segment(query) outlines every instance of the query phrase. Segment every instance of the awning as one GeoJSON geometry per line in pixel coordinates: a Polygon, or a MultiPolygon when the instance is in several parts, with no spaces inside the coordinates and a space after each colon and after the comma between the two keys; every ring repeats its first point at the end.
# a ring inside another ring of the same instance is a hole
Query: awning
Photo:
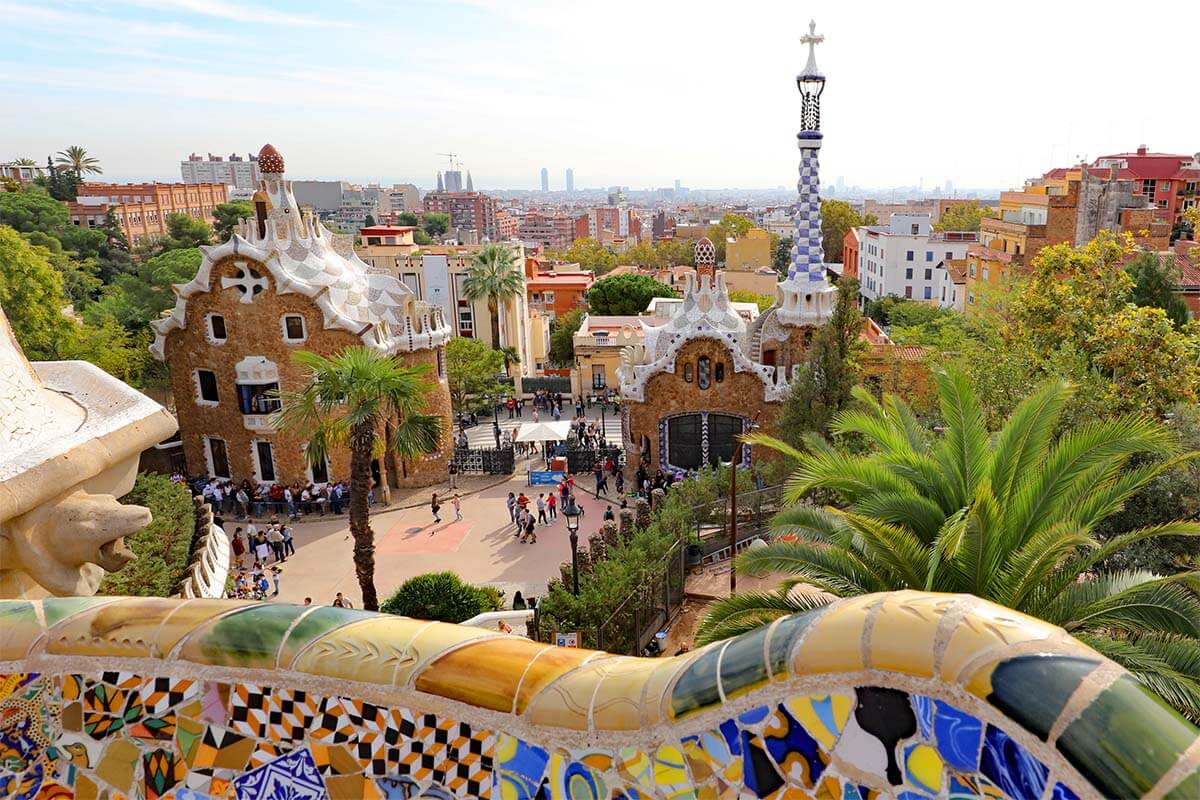
{"type": "Polygon", "coordinates": [[[571,428],[571,421],[547,421],[523,423],[516,438],[518,442],[561,441],[567,439],[571,428]]]}

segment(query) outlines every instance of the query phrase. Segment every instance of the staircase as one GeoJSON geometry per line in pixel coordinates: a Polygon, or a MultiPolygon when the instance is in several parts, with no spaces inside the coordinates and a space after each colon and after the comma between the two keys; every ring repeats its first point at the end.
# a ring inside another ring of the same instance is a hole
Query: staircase
{"type": "Polygon", "coordinates": [[[761,362],[762,326],[755,326],[750,341],[750,356],[753,361],[757,362],[761,362]]]}

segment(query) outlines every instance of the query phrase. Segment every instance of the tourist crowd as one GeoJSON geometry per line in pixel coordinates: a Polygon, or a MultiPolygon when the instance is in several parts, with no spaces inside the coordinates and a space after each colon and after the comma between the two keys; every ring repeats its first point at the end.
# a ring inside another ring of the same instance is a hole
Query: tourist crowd
{"type": "MultiPolygon", "coordinates": [[[[213,509],[213,513],[233,516],[239,519],[251,517],[260,519],[268,515],[284,515],[293,520],[304,516],[333,514],[338,515],[348,508],[351,489],[346,481],[302,484],[298,482],[289,484],[242,481],[239,485],[225,479],[204,477],[189,478],[177,472],[170,477],[174,482],[188,484],[193,494],[201,496],[213,509]]],[[[375,504],[374,489],[368,494],[368,504],[375,504]]]]}

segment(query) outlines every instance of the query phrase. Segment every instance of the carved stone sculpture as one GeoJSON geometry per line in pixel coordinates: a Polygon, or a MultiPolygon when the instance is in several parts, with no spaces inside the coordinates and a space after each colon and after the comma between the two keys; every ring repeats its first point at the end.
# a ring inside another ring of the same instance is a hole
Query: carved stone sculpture
{"type": "Polygon", "coordinates": [[[116,499],[132,489],[140,453],[175,432],[176,421],[158,404],[87,362],[39,362],[35,368],[27,361],[0,308],[0,597],[80,596],[94,594],[106,571],[118,570],[134,557],[122,539],[147,525],[151,515],[145,508],[121,505],[116,499]]]}

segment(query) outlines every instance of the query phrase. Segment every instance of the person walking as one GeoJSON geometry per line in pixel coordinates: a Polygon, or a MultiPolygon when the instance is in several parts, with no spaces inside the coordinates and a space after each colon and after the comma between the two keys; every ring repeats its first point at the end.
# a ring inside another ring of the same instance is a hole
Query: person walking
{"type": "Polygon", "coordinates": [[[552,521],[556,519],[557,515],[558,498],[554,492],[549,493],[546,501],[548,510],[549,518],[552,521]]]}
{"type": "Polygon", "coordinates": [[[293,538],[293,528],[289,525],[283,525],[281,528],[283,552],[285,561],[288,555],[295,555],[295,548],[293,538]]]}
{"type": "Polygon", "coordinates": [[[547,516],[547,504],[544,493],[539,493],[536,503],[537,511],[537,519],[538,523],[545,525],[550,523],[547,516]]]}
{"type": "Polygon", "coordinates": [[[246,543],[242,534],[242,528],[238,527],[235,531],[232,542],[232,547],[237,566],[241,569],[244,556],[246,552],[246,543]]]}
{"type": "Polygon", "coordinates": [[[507,508],[510,515],[510,520],[512,523],[516,521],[517,510],[516,501],[514,493],[510,491],[507,496],[506,503],[507,508]]]}
{"type": "Polygon", "coordinates": [[[268,560],[269,546],[266,535],[260,532],[255,542],[255,548],[256,560],[260,563],[264,563],[268,560]]]}
{"type": "Polygon", "coordinates": [[[437,494],[433,493],[431,498],[430,505],[434,524],[440,524],[442,521],[439,514],[440,504],[437,494]]]}
{"type": "Polygon", "coordinates": [[[342,592],[338,591],[331,605],[334,607],[343,608],[353,608],[353,604],[348,599],[344,597],[342,592]]]}
{"type": "Polygon", "coordinates": [[[267,540],[273,553],[276,563],[285,560],[283,541],[283,536],[279,525],[273,525],[268,529],[267,536],[267,540]]]}
{"type": "Polygon", "coordinates": [[[274,591],[272,596],[274,597],[279,595],[280,591],[280,584],[281,568],[277,565],[271,567],[271,577],[273,584],[274,591]]]}
{"type": "Polygon", "coordinates": [[[605,512],[603,516],[603,521],[607,522],[611,521],[615,521],[615,514],[611,505],[608,505],[605,512]]]}
{"type": "Polygon", "coordinates": [[[463,521],[461,509],[461,503],[460,496],[456,493],[453,497],[451,502],[455,513],[455,521],[463,521]]]}
{"type": "Polygon", "coordinates": [[[457,478],[458,470],[457,465],[453,459],[450,462],[448,470],[449,486],[450,489],[457,489],[457,478]]]}

